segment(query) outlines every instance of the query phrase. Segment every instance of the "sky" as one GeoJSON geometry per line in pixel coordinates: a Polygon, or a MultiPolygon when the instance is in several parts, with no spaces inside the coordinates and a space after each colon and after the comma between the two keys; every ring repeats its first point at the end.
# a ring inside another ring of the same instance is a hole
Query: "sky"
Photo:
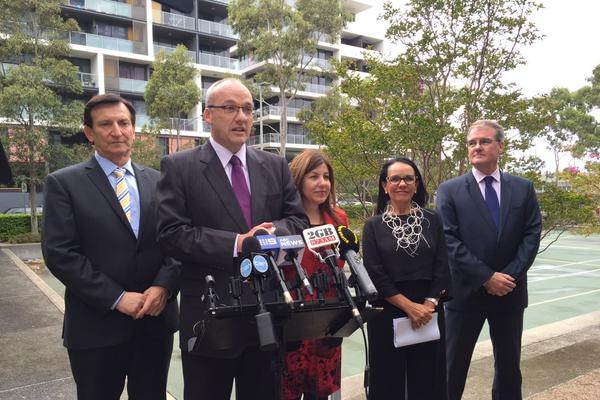
{"type": "MultiPolygon", "coordinates": [[[[575,90],[587,84],[586,78],[591,76],[593,68],[600,63],[600,51],[598,43],[600,39],[600,24],[597,19],[600,14],[600,0],[542,0],[544,8],[534,14],[533,19],[539,31],[544,37],[534,44],[521,50],[526,59],[526,64],[504,75],[507,82],[513,82],[522,89],[524,95],[529,96],[548,92],[555,87],[565,87],[570,90],[575,90]]],[[[543,144],[539,143],[531,152],[546,161],[546,169],[551,170],[555,168],[553,157],[543,144]]],[[[561,169],[573,165],[581,165],[582,163],[565,154],[561,156],[559,165],[561,169]]],[[[383,1],[375,0],[379,4],[367,13],[371,16],[379,15],[383,1]]],[[[381,34],[384,30],[384,22],[372,25],[377,27],[374,33],[381,34]]],[[[402,0],[396,0],[395,3],[402,4],[402,0]]]]}

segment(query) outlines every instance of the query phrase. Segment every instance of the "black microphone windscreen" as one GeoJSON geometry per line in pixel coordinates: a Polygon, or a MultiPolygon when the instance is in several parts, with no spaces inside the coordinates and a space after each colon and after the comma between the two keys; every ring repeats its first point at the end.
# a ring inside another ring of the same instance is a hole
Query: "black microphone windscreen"
{"type": "Polygon", "coordinates": [[[344,225],[340,225],[337,229],[340,240],[339,247],[340,251],[344,253],[349,250],[353,250],[358,253],[359,249],[359,243],[358,238],[354,232],[344,225]]]}
{"type": "Polygon", "coordinates": [[[257,238],[252,236],[253,237],[246,237],[242,243],[242,255],[246,255],[252,253],[260,253],[261,251],[261,247],[259,242],[257,238]]]}
{"type": "Polygon", "coordinates": [[[253,236],[268,235],[269,235],[269,232],[267,230],[260,228],[262,229],[258,229],[255,231],[253,236]]]}
{"type": "Polygon", "coordinates": [[[274,235],[279,236],[289,236],[290,234],[289,230],[287,228],[283,227],[276,227],[275,232],[274,230],[274,235]]]}

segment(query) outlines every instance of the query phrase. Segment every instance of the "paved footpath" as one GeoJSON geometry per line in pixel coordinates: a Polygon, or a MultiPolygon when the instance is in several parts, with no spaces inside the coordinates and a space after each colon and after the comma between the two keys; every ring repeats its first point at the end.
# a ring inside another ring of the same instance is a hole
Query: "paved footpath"
{"type": "MultiPolygon", "coordinates": [[[[52,290],[7,247],[0,247],[0,400],[40,400],[75,399],[76,395],[67,357],[61,338],[63,301],[61,297],[52,290]]],[[[600,311],[524,331],[522,361],[524,398],[531,400],[600,400],[600,311]]],[[[473,360],[463,400],[482,400],[490,398],[493,359],[489,340],[478,344],[473,360]]],[[[343,379],[341,399],[360,400],[365,398],[362,392],[362,374],[343,379]]]]}

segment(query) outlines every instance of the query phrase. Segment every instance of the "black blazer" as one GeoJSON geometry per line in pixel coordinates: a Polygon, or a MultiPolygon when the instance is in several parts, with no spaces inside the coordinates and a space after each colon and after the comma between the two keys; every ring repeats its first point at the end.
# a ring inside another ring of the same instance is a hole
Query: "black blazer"
{"type": "Polygon", "coordinates": [[[527,284],[526,273],[534,261],[539,246],[541,231],[541,216],[533,184],[527,180],[501,172],[501,216],[500,227],[498,232],[473,174],[469,173],[440,184],[437,192],[436,207],[443,220],[448,249],[450,267],[453,280],[453,298],[447,307],[466,310],[470,309],[501,310],[510,307],[527,307],[527,284]],[[496,271],[506,273],[516,278],[517,288],[505,296],[497,296],[489,295],[482,286],[496,271]]]}
{"type": "Polygon", "coordinates": [[[49,269],[65,286],[65,310],[63,331],[64,345],[71,349],[83,349],[109,346],[124,342],[132,337],[135,324],[142,325],[144,331],[150,334],[158,330],[173,332],[177,330],[178,309],[175,299],[179,269],[178,264],[164,256],[157,243],[154,192],[159,173],[152,169],[133,164],[140,198],[140,224],[137,240],[117,199],[114,190],[96,160],[93,156],[90,161],[64,168],[47,176],[45,187],[45,207],[42,222],[42,248],[45,261],[49,269]],[[111,308],[123,290],[141,292],[153,284],[167,288],[172,295],[162,314],[157,317],[146,317],[137,321],[111,308]]]}
{"type": "MultiPolygon", "coordinates": [[[[173,154],[163,158],[161,165],[162,175],[157,187],[159,240],[166,252],[182,262],[181,279],[181,314],[180,347],[186,352],[188,339],[193,336],[193,325],[200,320],[204,306],[201,297],[205,289],[204,277],[209,273],[215,278],[216,290],[224,303],[230,304],[228,292],[229,277],[240,273],[234,270],[233,254],[236,235],[249,230],[226,173],[216,153],[209,142],[193,149],[173,154]]],[[[308,225],[299,195],[294,185],[285,159],[274,154],[247,147],[247,162],[250,181],[253,225],[272,220],[277,226],[284,226],[292,233],[301,231],[308,225]]],[[[243,345],[232,349],[207,349],[200,353],[209,356],[236,357],[243,349],[243,345]]]]}

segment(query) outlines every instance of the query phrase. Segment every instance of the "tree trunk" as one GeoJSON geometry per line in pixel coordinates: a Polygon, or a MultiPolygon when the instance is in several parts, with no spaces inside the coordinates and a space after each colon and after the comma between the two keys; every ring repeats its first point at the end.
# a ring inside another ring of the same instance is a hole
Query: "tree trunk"
{"type": "Polygon", "coordinates": [[[280,119],[280,153],[284,158],[286,155],[286,150],[287,128],[287,111],[288,101],[284,90],[280,87],[281,108],[280,119]]]}
{"type": "Polygon", "coordinates": [[[30,212],[31,210],[30,219],[30,226],[32,234],[38,234],[39,232],[38,228],[37,213],[36,200],[37,190],[37,186],[32,180],[29,184],[29,194],[30,212]]]}

